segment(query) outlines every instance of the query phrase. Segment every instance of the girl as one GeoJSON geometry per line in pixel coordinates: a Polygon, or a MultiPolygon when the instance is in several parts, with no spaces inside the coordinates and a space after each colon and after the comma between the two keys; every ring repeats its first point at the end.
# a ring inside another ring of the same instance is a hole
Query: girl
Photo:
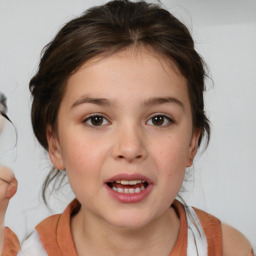
{"type": "MultiPolygon", "coordinates": [[[[89,10],[80,17],[67,23],[45,49],[36,75],[31,79],[30,88],[33,97],[32,112],[32,123],[35,135],[40,143],[47,151],[54,166],[46,180],[44,191],[51,182],[62,175],[67,175],[76,198],[66,209],[63,214],[51,216],[38,225],[20,249],[16,236],[6,227],[2,255],[47,255],[53,256],[67,255],[172,255],[253,255],[250,244],[238,231],[222,223],[216,218],[202,211],[184,205],[175,199],[179,192],[184,178],[186,168],[191,166],[197,151],[204,137],[209,141],[210,131],[209,122],[205,115],[203,98],[205,73],[203,61],[195,50],[193,41],[186,27],[167,11],[158,6],[141,2],[134,3],[124,0],[117,0],[89,10]]],[[[10,195],[1,197],[7,201],[10,195]]]]}

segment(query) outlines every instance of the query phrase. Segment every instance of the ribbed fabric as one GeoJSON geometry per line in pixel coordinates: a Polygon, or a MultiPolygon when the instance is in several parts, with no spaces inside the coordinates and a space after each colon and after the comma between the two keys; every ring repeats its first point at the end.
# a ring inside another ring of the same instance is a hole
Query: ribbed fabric
{"type": "MultiPolygon", "coordinates": [[[[66,209],[62,214],[51,216],[40,223],[36,228],[43,246],[49,256],[77,256],[71,233],[70,219],[72,215],[79,210],[80,206],[77,200],[74,200],[66,209]]],[[[215,217],[203,211],[193,208],[199,220],[207,239],[208,249],[208,256],[222,256],[222,241],[221,222],[215,217]]],[[[179,201],[175,200],[172,206],[180,220],[180,228],[177,240],[173,249],[169,256],[187,256],[188,227],[184,207],[179,201]]],[[[16,256],[20,248],[19,246],[19,242],[16,236],[10,229],[6,228],[5,231],[5,242],[2,256],[16,256]]],[[[251,252],[251,256],[253,256],[253,252],[251,252]]],[[[26,256],[32,256],[31,254],[26,256]]]]}
{"type": "Polygon", "coordinates": [[[222,256],[222,237],[221,222],[215,217],[201,210],[194,208],[195,211],[198,217],[206,235],[208,244],[208,256],[222,256]]]}
{"type": "Polygon", "coordinates": [[[208,249],[208,244],[206,236],[199,219],[193,208],[189,206],[185,205],[184,206],[186,214],[188,238],[187,241],[187,256],[203,256],[207,255],[208,249]]]}
{"type": "Polygon", "coordinates": [[[5,237],[4,246],[2,254],[2,256],[16,256],[19,250],[20,250],[20,246],[19,241],[16,235],[7,227],[5,229],[5,237]]]}
{"type": "Polygon", "coordinates": [[[77,256],[74,245],[71,232],[70,219],[73,212],[80,208],[80,203],[75,199],[66,209],[61,215],[57,215],[51,216],[35,227],[40,237],[40,239],[45,249],[49,256],[77,256]]]}
{"type": "MultiPolygon", "coordinates": [[[[201,224],[207,239],[208,247],[208,256],[222,256],[222,249],[221,226],[221,222],[215,217],[203,211],[193,208],[194,209],[201,224]]],[[[187,222],[184,207],[179,201],[175,200],[173,206],[180,220],[180,229],[179,236],[176,243],[170,256],[187,256],[187,222]]]]}

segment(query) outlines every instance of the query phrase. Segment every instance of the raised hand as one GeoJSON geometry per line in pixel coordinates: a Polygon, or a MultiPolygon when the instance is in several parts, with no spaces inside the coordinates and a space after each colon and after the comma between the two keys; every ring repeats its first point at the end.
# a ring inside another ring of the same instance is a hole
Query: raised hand
{"type": "Polygon", "coordinates": [[[0,166],[0,256],[2,251],[4,242],[4,223],[5,215],[8,205],[9,201],[15,194],[17,190],[17,181],[13,173],[9,168],[2,166],[0,166]]]}

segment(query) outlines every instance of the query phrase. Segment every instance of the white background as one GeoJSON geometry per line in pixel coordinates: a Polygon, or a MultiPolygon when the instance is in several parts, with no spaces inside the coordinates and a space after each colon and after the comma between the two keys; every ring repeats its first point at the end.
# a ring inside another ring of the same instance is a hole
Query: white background
{"type": "MultiPolygon", "coordinates": [[[[195,40],[196,48],[206,61],[210,69],[210,75],[212,79],[207,81],[208,89],[206,96],[207,113],[212,123],[212,139],[206,152],[199,154],[194,164],[194,178],[187,186],[188,192],[183,195],[189,204],[196,206],[213,214],[223,221],[232,225],[244,233],[256,249],[256,120],[256,0],[229,0],[223,1],[181,0],[171,1],[164,0],[164,4],[171,12],[188,26],[195,40]]],[[[29,80],[36,71],[41,49],[46,45],[65,22],[75,17],[94,4],[104,3],[103,1],[67,0],[46,0],[42,1],[28,0],[0,0],[0,91],[5,93],[8,98],[9,110],[8,114],[15,124],[19,134],[17,150],[17,158],[14,162],[14,151],[6,164],[12,167],[19,182],[18,192],[9,205],[6,222],[18,235],[21,240],[26,236],[39,221],[51,213],[44,206],[40,197],[41,188],[44,178],[51,166],[47,157],[36,141],[33,135],[30,122],[30,106],[31,102],[28,87],[29,80]]],[[[50,200],[53,212],[60,212],[73,197],[67,189],[60,195],[55,195],[56,199],[50,200]]]]}

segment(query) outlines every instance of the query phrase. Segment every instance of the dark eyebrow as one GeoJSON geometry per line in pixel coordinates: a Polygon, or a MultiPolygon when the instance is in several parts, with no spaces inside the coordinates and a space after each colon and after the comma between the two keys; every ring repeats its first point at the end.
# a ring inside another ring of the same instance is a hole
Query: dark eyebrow
{"type": "MultiPolygon", "coordinates": [[[[150,98],[145,101],[144,101],[143,105],[148,106],[163,104],[174,103],[178,105],[183,108],[184,108],[184,106],[182,102],[176,98],[172,97],[153,97],[155,98],[150,98]]],[[[111,104],[111,103],[108,99],[102,98],[94,98],[86,96],[83,96],[80,98],[72,104],[71,109],[77,106],[82,104],[87,103],[103,106],[110,106],[111,104]]]]}
{"type": "Polygon", "coordinates": [[[89,103],[98,105],[103,106],[109,106],[111,105],[109,101],[110,100],[108,100],[104,98],[94,98],[86,96],[84,96],[80,98],[72,104],[71,108],[72,108],[85,103],[89,103]]]}
{"type": "Polygon", "coordinates": [[[182,102],[176,98],[174,97],[153,97],[155,98],[150,98],[145,101],[144,104],[146,106],[157,105],[162,104],[173,103],[178,105],[184,109],[184,106],[182,102]]]}

